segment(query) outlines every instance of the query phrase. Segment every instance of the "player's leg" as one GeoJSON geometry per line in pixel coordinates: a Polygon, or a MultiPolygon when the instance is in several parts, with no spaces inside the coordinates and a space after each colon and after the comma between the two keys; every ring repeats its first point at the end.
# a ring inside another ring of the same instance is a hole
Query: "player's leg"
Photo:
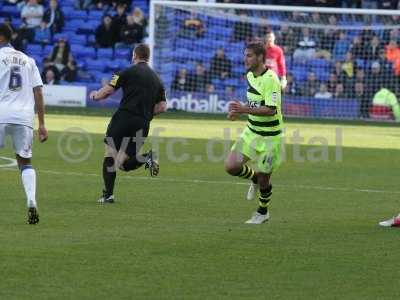
{"type": "Polygon", "coordinates": [[[272,172],[278,168],[281,162],[281,138],[277,137],[278,138],[272,138],[266,139],[262,151],[261,150],[257,162],[257,169],[260,171],[257,173],[259,188],[259,206],[257,210],[253,215],[252,218],[245,222],[248,224],[259,224],[263,223],[269,219],[269,207],[271,199],[272,193],[272,186],[270,182],[272,172]]]}
{"type": "Polygon", "coordinates": [[[400,214],[390,219],[383,221],[379,222],[379,225],[385,227],[400,227],[400,214]]]}
{"type": "Polygon", "coordinates": [[[251,180],[253,183],[257,183],[257,175],[255,171],[249,166],[246,164],[250,159],[250,157],[249,157],[243,153],[233,150],[228,155],[228,156],[225,161],[225,171],[229,174],[240,178],[247,179],[251,180]]]}
{"type": "Polygon", "coordinates": [[[21,177],[26,196],[27,201],[28,213],[28,220],[27,220],[29,224],[37,224],[39,221],[39,215],[37,210],[36,191],[36,172],[33,167],[31,163],[32,151],[33,133],[33,129],[26,126],[20,125],[8,124],[7,129],[10,134],[12,138],[14,148],[19,169],[21,173],[21,177]]]}

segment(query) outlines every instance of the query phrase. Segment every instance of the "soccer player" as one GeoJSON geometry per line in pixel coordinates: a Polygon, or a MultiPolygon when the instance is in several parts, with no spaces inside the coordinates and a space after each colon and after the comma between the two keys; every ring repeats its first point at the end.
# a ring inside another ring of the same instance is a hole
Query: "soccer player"
{"type": "Polygon", "coordinates": [[[400,227],[400,214],[390,219],[380,222],[379,225],[385,227],[400,227]]]}
{"type": "Polygon", "coordinates": [[[282,48],[275,44],[275,34],[271,31],[266,34],[266,46],[265,50],[266,56],[265,64],[267,68],[271,69],[276,72],[281,79],[281,83],[282,89],[285,89],[287,85],[286,72],[286,67],[284,54],[282,48]]]}
{"type": "Polygon", "coordinates": [[[272,172],[276,170],[281,161],[281,138],[283,122],[282,123],[281,100],[281,85],[276,73],[271,70],[266,68],[264,64],[265,58],[264,44],[260,42],[254,42],[247,45],[244,54],[244,61],[247,71],[246,75],[248,84],[247,97],[247,104],[245,105],[237,101],[230,104],[228,118],[235,121],[241,114],[248,114],[248,119],[247,126],[236,143],[233,146],[225,162],[225,169],[230,175],[251,180],[250,187],[247,196],[248,201],[254,199],[259,187],[259,206],[257,210],[253,215],[246,223],[249,224],[259,224],[263,223],[269,219],[269,212],[268,208],[270,203],[272,192],[272,186],[270,182],[272,172]],[[251,162],[256,166],[255,170],[246,163],[251,162]]]}
{"type": "Polygon", "coordinates": [[[23,53],[14,49],[10,44],[12,35],[12,31],[6,24],[0,24],[0,148],[4,146],[4,142],[6,135],[10,135],[12,140],[18,166],[21,172],[22,181],[27,198],[28,216],[27,222],[30,224],[37,224],[39,220],[36,197],[36,173],[31,164],[33,135],[33,128],[35,109],[37,110],[39,123],[38,134],[40,142],[44,142],[49,137],[45,127],[44,112],[45,114],[42,90],[43,84],[38,69],[34,60],[23,53]]]}
{"type": "Polygon", "coordinates": [[[109,83],[97,91],[93,91],[90,95],[90,98],[95,101],[99,101],[108,97],[121,87],[123,91],[123,96],[119,108],[113,116],[107,130],[105,140],[105,156],[103,162],[103,172],[104,188],[102,197],[97,201],[100,203],[113,203],[115,198],[113,194],[117,168],[127,172],[137,169],[143,165],[150,170],[150,176],[157,176],[159,172],[159,166],[154,154],[151,150],[147,153],[140,155],[139,152],[148,134],[150,123],[154,115],[156,115],[166,111],[167,106],[164,86],[157,74],[149,67],[148,63],[150,55],[150,48],[145,44],[138,44],[133,51],[132,61],[133,65],[126,69],[114,75],[109,83]]]}

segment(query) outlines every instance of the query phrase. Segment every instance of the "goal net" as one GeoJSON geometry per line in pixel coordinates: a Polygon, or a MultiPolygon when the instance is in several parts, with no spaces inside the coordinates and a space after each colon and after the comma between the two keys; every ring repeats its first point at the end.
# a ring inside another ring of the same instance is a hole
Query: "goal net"
{"type": "Polygon", "coordinates": [[[194,2],[166,1],[154,0],[151,5],[150,22],[150,43],[152,47],[152,64],[162,77],[167,89],[170,108],[187,111],[217,113],[225,112],[229,101],[235,99],[246,101],[247,84],[244,76],[245,72],[243,54],[246,43],[253,40],[266,40],[267,33],[273,32],[276,38],[275,43],[283,49],[286,63],[286,69],[272,60],[267,59],[266,64],[276,68],[280,76],[286,76],[288,84],[284,91],[283,109],[286,116],[318,118],[351,119],[375,119],[400,120],[400,110],[398,102],[400,93],[400,11],[345,9],[228,4],[203,4],[194,2]]]}

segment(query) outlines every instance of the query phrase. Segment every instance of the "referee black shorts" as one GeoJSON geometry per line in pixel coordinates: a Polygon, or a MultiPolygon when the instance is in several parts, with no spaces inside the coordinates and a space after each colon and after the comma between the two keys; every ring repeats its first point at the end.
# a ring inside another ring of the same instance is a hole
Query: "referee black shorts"
{"type": "Polygon", "coordinates": [[[118,152],[122,148],[126,154],[130,157],[136,156],[140,150],[144,143],[145,139],[148,135],[149,129],[149,122],[143,118],[139,116],[133,114],[127,111],[118,110],[113,116],[108,126],[106,134],[104,141],[107,145],[113,148],[118,152]]]}

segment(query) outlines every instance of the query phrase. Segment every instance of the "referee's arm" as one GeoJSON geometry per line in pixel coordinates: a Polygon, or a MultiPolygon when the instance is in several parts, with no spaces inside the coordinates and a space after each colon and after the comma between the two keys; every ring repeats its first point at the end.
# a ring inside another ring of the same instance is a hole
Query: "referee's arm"
{"type": "Polygon", "coordinates": [[[92,91],[89,96],[90,99],[94,101],[99,101],[104,99],[108,97],[114,93],[115,92],[115,88],[108,84],[97,91],[92,91]]]}

